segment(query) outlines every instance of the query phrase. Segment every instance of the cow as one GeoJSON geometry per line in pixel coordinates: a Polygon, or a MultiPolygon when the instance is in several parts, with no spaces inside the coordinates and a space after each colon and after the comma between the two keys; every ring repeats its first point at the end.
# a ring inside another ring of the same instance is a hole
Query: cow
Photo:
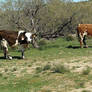
{"type": "Polygon", "coordinates": [[[84,45],[84,47],[87,48],[88,48],[88,47],[85,40],[86,40],[86,36],[88,36],[88,35],[92,36],[92,24],[79,24],[77,28],[77,32],[80,44],[80,47],[83,48],[83,43],[84,45]]]}
{"type": "Polygon", "coordinates": [[[21,51],[20,49],[22,56],[21,58],[24,59],[24,52],[26,48],[27,48],[30,43],[32,43],[36,48],[37,46],[37,44],[35,44],[35,40],[34,40],[36,36],[35,35],[35,34],[30,33],[32,32],[27,32],[23,30],[17,31],[2,30],[1,30],[0,31],[0,43],[3,50],[5,60],[6,59],[12,59],[12,55],[11,57],[8,52],[8,47],[9,45],[12,49],[13,48],[19,45],[21,47],[21,51]]]}

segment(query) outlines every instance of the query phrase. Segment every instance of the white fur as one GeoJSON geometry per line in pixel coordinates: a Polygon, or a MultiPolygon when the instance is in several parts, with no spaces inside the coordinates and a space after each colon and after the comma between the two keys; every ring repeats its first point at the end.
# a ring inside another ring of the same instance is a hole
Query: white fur
{"type": "Polygon", "coordinates": [[[6,40],[4,39],[2,39],[1,42],[1,46],[6,48],[8,51],[8,44],[6,40]]]}
{"type": "Polygon", "coordinates": [[[18,33],[18,37],[20,34],[26,32],[24,30],[20,30],[18,33]]]}
{"type": "Polygon", "coordinates": [[[31,38],[32,34],[33,33],[28,32],[24,35],[27,37],[27,41],[30,42],[33,40],[31,38]]]}
{"type": "Polygon", "coordinates": [[[82,40],[83,42],[83,37],[81,33],[79,34],[80,36],[80,40],[82,40]]]}
{"type": "MultiPolygon", "coordinates": [[[[26,38],[27,36],[27,41],[31,43],[32,39],[31,40],[32,33],[28,32],[25,33],[26,38]]],[[[24,30],[20,30],[18,33],[18,38],[20,34],[25,32],[24,30]]],[[[23,37],[22,40],[24,40],[23,37]]]]}
{"type": "Polygon", "coordinates": [[[13,46],[17,46],[19,44],[17,39],[16,42],[13,46]]]}
{"type": "Polygon", "coordinates": [[[8,58],[10,59],[8,60],[12,60],[12,57],[10,55],[8,58]]]}
{"type": "Polygon", "coordinates": [[[87,34],[86,30],[83,34],[83,36],[87,35],[87,34]]]}

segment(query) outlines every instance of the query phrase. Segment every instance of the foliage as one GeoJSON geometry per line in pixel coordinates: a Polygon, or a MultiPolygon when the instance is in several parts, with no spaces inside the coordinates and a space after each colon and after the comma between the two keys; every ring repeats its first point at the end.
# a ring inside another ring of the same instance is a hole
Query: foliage
{"type": "Polygon", "coordinates": [[[81,73],[84,75],[88,75],[91,71],[92,70],[88,67],[81,73]]]}
{"type": "Polygon", "coordinates": [[[58,64],[54,66],[52,70],[54,73],[62,73],[63,74],[67,72],[70,72],[69,69],[67,69],[64,65],[58,64]]]}
{"type": "Polygon", "coordinates": [[[48,64],[44,66],[43,68],[44,72],[45,70],[49,70],[51,67],[52,66],[48,64]]]}
{"type": "Polygon", "coordinates": [[[36,73],[39,73],[43,71],[42,67],[37,67],[36,69],[36,73]]]}
{"type": "Polygon", "coordinates": [[[84,90],[81,92],[92,92],[89,90],[84,90]]]}
{"type": "Polygon", "coordinates": [[[43,46],[47,44],[47,40],[45,39],[40,39],[39,44],[39,46],[43,46]]]}
{"type": "Polygon", "coordinates": [[[69,41],[73,41],[75,38],[72,36],[70,35],[66,37],[66,40],[69,41]]]}
{"type": "Polygon", "coordinates": [[[92,12],[91,8],[92,2],[90,0],[85,2],[80,2],[76,3],[71,1],[73,0],[30,0],[15,0],[17,1],[12,0],[8,0],[4,2],[0,2],[0,21],[3,21],[0,24],[0,29],[17,30],[24,29],[24,30],[33,32],[38,34],[39,36],[40,37],[49,39],[50,38],[56,38],[62,36],[66,36],[70,33],[76,33],[76,28],[79,23],[92,23],[92,15],[91,17],[92,12]],[[85,12],[86,10],[86,14],[85,12]]]}

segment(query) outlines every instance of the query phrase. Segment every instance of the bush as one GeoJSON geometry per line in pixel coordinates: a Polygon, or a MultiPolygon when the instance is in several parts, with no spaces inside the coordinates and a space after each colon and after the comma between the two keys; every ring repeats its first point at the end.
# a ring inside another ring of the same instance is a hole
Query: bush
{"type": "Polygon", "coordinates": [[[60,65],[58,64],[57,66],[56,64],[52,70],[54,73],[62,73],[63,74],[67,72],[70,72],[69,69],[67,69],[64,65],[60,65]]]}
{"type": "Polygon", "coordinates": [[[6,67],[4,71],[7,72],[8,72],[8,69],[6,67]]]}
{"type": "Polygon", "coordinates": [[[0,73],[0,77],[4,76],[2,75],[4,74],[0,73]]]}
{"type": "Polygon", "coordinates": [[[77,89],[81,88],[85,88],[85,82],[81,80],[76,80],[76,84],[75,88],[77,89]]]}
{"type": "Polygon", "coordinates": [[[14,67],[10,70],[13,72],[17,71],[17,67],[14,67]]]}
{"type": "Polygon", "coordinates": [[[37,67],[36,69],[36,73],[41,73],[43,71],[42,67],[37,67]]]}
{"type": "Polygon", "coordinates": [[[85,83],[83,82],[81,82],[77,85],[79,85],[79,88],[84,88],[85,83]]]}
{"type": "Polygon", "coordinates": [[[43,70],[46,71],[44,70],[48,70],[52,67],[48,64],[44,66],[43,70]]]}
{"type": "Polygon", "coordinates": [[[86,90],[81,91],[84,92],[90,92],[92,91],[86,90]]]}
{"type": "Polygon", "coordinates": [[[66,41],[72,41],[76,39],[71,35],[69,35],[66,37],[66,41]]]}
{"type": "Polygon", "coordinates": [[[88,67],[84,70],[83,70],[82,74],[84,75],[88,75],[90,72],[91,71],[90,67],[88,67]]]}
{"type": "Polygon", "coordinates": [[[39,42],[39,46],[42,46],[47,44],[47,40],[45,39],[41,39],[39,42]]]}

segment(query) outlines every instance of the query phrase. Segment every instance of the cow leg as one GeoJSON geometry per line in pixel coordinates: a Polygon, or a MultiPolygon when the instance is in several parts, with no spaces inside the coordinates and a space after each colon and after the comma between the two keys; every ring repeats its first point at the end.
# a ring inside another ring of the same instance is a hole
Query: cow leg
{"type": "Polygon", "coordinates": [[[82,34],[79,34],[79,36],[80,48],[83,48],[83,38],[82,34]]]}
{"type": "Polygon", "coordinates": [[[3,48],[4,58],[7,59],[8,58],[8,54],[7,56],[8,52],[8,48],[4,47],[3,48]]]}
{"type": "Polygon", "coordinates": [[[24,54],[25,50],[24,45],[20,45],[21,57],[23,60],[25,58],[24,54]]]}
{"type": "Polygon", "coordinates": [[[80,40],[80,48],[83,48],[83,42],[84,41],[80,40]]]}
{"type": "Polygon", "coordinates": [[[1,45],[3,49],[4,56],[7,60],[7,58],[11,60],[13,58],[9,55],[8,54],[8,49],[7,42],[4,38],[1,42],[1,45]]]}
{"type": "Polygon", "coordinates": [[[4,57],[4,58],[8,58],[7,53],[8,55],[8,50],[7,41],[4,39],[1,40],[1,45],[3,49],[4,57]]]}
{"type": "Polygon", "coordinates": [[[84,47],[87,48],[88,48],[87,44],[86,43],[86,36],[84,36],[83,41],[84,47]]]}
{"type": "Polygon", "coordinates": [[[24,49],[21,50],[22,59],[26,58],[24,56],[24,49]]]}
{"type": "Polygon", "coordinates": [[[10,59],[11,61],[12,57],[8,54],[8,48],[4,47],[3,46],[3,50],[5,59],[10,59]]]}

